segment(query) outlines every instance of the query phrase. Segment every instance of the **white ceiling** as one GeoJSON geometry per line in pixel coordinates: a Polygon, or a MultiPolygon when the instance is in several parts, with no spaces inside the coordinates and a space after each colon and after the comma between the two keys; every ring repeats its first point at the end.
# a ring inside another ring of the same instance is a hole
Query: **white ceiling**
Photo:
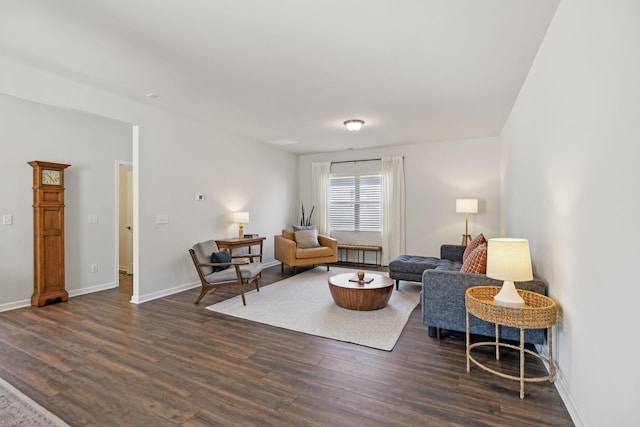
{"type": "Polygon", "coordinates": [[[294,153],[312,153],[499,135],[552,17],[559,0],[126,0],[0,0],[0,55],[42,67],[132,99],[202,121],[264,143],[289,139],[298,143],[281,147],[294,153]],[[341,122],[355,118],[367,122],[360,132],[348,132],[341,122]],[[148,92],[160,95],[155,100],[147,97],[148,92]]]}

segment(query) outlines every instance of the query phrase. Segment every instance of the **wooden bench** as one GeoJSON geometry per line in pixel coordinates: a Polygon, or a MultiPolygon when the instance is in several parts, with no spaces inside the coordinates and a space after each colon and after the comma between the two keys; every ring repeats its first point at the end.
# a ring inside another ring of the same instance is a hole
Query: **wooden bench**
{"type": "Polygon", "coordinates": [[[354,250],[358,252],[357,258],[358,264],[365,264],[365,252],[371,251],[376,253],[376,261],[375,265],[380,266],[378,259],[378,253],[380,253],[383,247],[376,245],[369,245],[347,244],[338,243],[339,262],[343,262],[341,254],[345,254],[345,261],[343,261],[348,263],[348,255],[350,250],[354,250]],[[362,263],[359,262],[360,258],[360,253],[362,253],[362,263]]]}

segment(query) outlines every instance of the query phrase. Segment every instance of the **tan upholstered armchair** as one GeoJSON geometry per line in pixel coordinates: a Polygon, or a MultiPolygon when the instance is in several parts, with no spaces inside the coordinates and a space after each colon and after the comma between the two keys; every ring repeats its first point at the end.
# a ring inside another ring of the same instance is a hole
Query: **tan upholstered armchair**
{"type": "Polygon", "coordinates": [[[319,247],[301,248],[296,243],[294,231],[283,229],[282,234],[274,236],[275,255],[275,259],[281,261],[281,267],[283,270],[285,264],[294,268],[294,275],[296,272],[296,267],[300,265],[307,265],[326,264],[328,271],[330,263],[337,262],[338,257],[337,240],[327,236],[317,235],[319,247]]]}

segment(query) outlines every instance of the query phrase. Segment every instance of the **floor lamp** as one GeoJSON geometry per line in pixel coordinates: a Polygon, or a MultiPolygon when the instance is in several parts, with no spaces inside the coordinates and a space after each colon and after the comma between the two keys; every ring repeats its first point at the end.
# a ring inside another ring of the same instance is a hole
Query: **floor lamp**
{"type": "Polygon", "coordinates": [[[478,213],[478,199],[456,199],[456,213],[465,213],[465,232],[462,236],[462,245],[466,246],[471,240],[471,236],[468,232],[468,213],[478,213]]]}

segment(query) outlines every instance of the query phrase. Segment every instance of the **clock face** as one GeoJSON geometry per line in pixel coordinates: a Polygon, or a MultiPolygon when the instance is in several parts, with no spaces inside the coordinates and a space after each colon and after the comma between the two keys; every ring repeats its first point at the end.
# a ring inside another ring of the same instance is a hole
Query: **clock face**
{"type": "Polygon", "coordinates": [[[43,169],[42,171],[41,180],[42,184],[51,185],[60,185],[60,171],[58,170],[49,170],[43,169]]]}

